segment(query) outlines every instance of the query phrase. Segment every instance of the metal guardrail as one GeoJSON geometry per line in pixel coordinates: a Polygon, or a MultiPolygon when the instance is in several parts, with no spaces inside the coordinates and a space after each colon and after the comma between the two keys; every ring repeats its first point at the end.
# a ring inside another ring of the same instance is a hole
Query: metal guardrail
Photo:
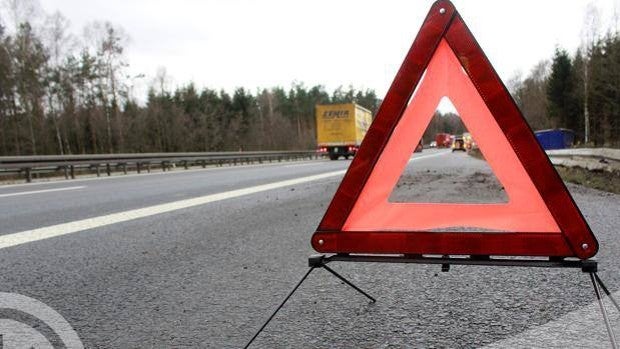
{"type": "Polygon", "coordinates": [[[150,172],[152,165],[159,165],[164,172],[179,165],[187,169],[191,166],[199,166],[232,164],[255,163],[318,158],[316,151],[257,151],[255,152],[209,152],[118,154],[69,155],[59,156],[54,155],[36,156],[12,156],[0,157],[0,174],[12,174],[23,175],[27,182],[31,182],[34,173],[41,173],[62,171],[65,177],[74,179],[76,170],[90,170],[100,176],[102,168],[109,177],[113,170],[122,170],[126,175],[129,168],[133,168],[140,174],[143,170],[150,172]]]}
{"type": "MultiPolygon", "coordinates": [[[[313,150],[303,150],[301,151],[267,151],[245,152],[206,152],[172,153],[107,154],[76,155],[12,156],[0,157],[0,174],[12,174],[23,175],[27,182],[31,182],[34,173],[62,172],[66,178],[75,178],[76,171],[90,170],[100,176],[102,168],[109,177],[112,171],[122,170],[126,174],[128,170],[135,169],[139,174],[143,171],[150,172],[152,165],[160,166],[164,172],[179,165],[187,169],[191,166],[199,166],[253,163],[319,158],[320,154],[313,150]]],[[[581,167],[589,170],[620,171],[620,149],[602,148],[577,148],[573,149],[549,150],[546,152],[554,165],[570,167],[581,167]]]]}
{"type": "Polygon", "coordinates": [[[602,148],[575,148],[573,149],[568,149],[550,150],[546,151],[551,161],[555,165],[569,167],[579,167],[593,171],[597,171],[620,172],[620,149],[602,148]]]}

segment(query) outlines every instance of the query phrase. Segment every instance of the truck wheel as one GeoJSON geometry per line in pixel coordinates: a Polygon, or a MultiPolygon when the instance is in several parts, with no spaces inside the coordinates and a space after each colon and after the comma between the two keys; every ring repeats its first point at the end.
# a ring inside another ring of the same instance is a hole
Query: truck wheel
{"type": "Polygon", "coordinates": [[[334,154],[330,154],[329,156],[330,160],[337,160],[339,156],[334,154]]]}

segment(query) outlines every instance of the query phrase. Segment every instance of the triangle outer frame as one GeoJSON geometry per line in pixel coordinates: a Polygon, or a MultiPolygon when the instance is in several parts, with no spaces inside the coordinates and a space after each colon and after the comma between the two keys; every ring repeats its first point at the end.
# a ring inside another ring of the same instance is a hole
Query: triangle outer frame
{"type": "Polygon", "coordinates": [[[447,0],[439,0],[433,4],[370,127],[357,154],[354,158],[311,241],[313,248],[320,253],[417,254],[534,256],[591,258],[598,252],[598,242],[567,189],[531,130],[511,96],[452,3],[447,0]],[[442,39],[447,41],[509,142],[548,208],[560,229],[560,233],[536,232],[438,232],[416,231],[342,231],[343,226],[404,111],[429,62],[442,39]]]}

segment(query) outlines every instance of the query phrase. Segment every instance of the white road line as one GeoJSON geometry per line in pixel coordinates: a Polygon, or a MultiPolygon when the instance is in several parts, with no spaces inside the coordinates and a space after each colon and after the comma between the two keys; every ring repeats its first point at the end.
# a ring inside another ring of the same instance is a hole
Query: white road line
{"type": "Polygon", "coordinates": [[[286,165],[282,167],[289,168],[293,168],[307,166],[315,166],[319,163],[302,163],[300,164],[296,164],[286,165]]]}
{"type": "MultiPolygon", "coordinates": [[[[40,240],[51,238],[118,223],[151,216],[210,203],[280,188],[343,175],[347,170],[339,170],[330,172],[287,180],[214,194],[136,209],[65,223],[0,236],[0,249],[19,245],[40,240]]],[[[411,161],[419,160],[445,154],[448,153],[440,153],[415,157],[411,161]]]]}
{"type": "Polygon", "coordinates": [[[4,194],[0,194],[0,198],[7,197],[26,195],[36,194],[43,193],[54,192],[70,190],[75,190],[85,188],[85,186],[75,186],[71,187],[67,187],[50,189],[42,190],[30,191],[11,193],[4,194]]]}
{"type": "MultiPolygon", "coordinates": [[[[408,161],[415,161],[427,158],[443,155],[449,154],[451,152],[447,151],[438,152],[438,153],[419,155],[417,154],[412,156],[412,158],[408,161]]],[[[286,165],[283,167],[287,168],[290,168],[315,165],[318,163],[303,163],[301,164],[294,164],[286,165]]],[[[336,164],[339,162],[329,162],[330,164],[332,163],[336,164]]]]}
{"type": "Polygon", "coordinates": [[[73,233],[118,223],[151,216],[210,203],[280,188],[309,182],[342,175],[347,170],[340,170],[316,175],[308,176],[261,185],[188,199],[137,209],[96,217],[25,231],[0,236],[0,249],[73,233]]]}
{"type": "Polygon", "coordinates": [[[450,154],[452,152],[448,151],[443,151],[445,152],[440,152],[432,154],[424,155],[415,155],[408,161],[410,162],[428,158],[444,155],[450,154]]]}

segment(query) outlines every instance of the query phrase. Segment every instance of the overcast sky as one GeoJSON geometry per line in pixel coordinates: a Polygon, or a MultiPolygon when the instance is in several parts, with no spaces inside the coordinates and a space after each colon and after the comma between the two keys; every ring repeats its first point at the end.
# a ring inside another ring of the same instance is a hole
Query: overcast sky
{"type": "MultiPolygon", "coordinates": [[[[279,86],[288,87],[295,81],[308,85],[323,84],[330,91],[340,85],[375,89],[380,97],[384,95],[415,36],[432,2],[411,0],[402,1],[270,0],[253,1],[249,0],[40,0],[45,12],[61,11],[71,22],[71,30],[78,35],[86,23],[98,20],[108,20],[124,29],[130,38],[127,54],[131,74],[146,74],[145,85],[160,66],[166,67],[176,86],[192,81],[200,87],[223,88],[229,91],[238,86],[250,88],[279,86]]],[[[615,8],[620,8],[620,0],[599,0],[543,1],[539,0],[495,1],[453,0],[455,5],[505,82],[518,71],[526,73],[539,61],[550,57],[556,45],[573,52],[579,45],[587,5],[592,2],[599,8],[602,32],[610,28],[615,8]]]]}

